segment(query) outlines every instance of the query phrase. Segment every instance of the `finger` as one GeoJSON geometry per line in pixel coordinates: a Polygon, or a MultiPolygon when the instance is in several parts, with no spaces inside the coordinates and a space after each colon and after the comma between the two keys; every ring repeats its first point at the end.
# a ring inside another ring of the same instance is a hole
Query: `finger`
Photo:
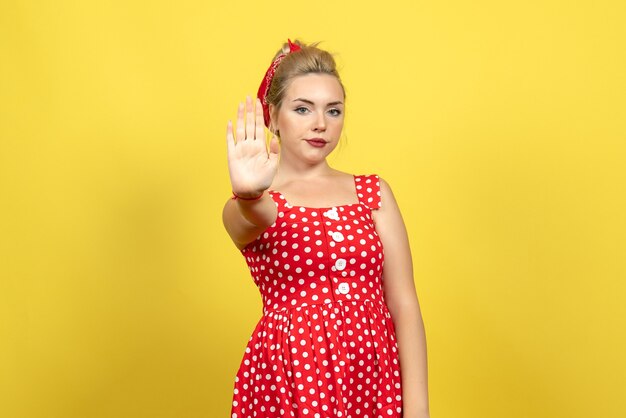
{"type": "Polygon", "coordinates": [[[233,133],[233,130],[232,121],[229,120],[227,124],[227,132],[226,136],[227,144],[227,151],[229,155],[231,154],[234,149],[235,145],[233,133]]]}
{"type": "Polygon", "coordinates": [[[246,101],[246,139],[254,139],[255,124],[254,117],[254,112],[253,103],[251,98],[248,94],[246,101]]]}
{"type": "Polygon", "coordinates": [[[262,103],[257,97],[255,111],[256,109],[256,130],[255,139],[262,139],[264,142],[265,140],[264,121],[262,103]]]}
{"type": "Polygon", "coordinates": [[[242,102],[239,103],[237,117],[236,138],[237,142],[244,140],[245,140],[244,116],[244,106],[242,102]]]}

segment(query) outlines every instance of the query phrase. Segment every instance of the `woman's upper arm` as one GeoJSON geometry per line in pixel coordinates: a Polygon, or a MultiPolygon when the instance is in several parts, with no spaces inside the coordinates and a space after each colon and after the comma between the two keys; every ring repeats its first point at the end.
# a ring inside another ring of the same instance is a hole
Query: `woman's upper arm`
{"type": "Polygon", "coordinates": [[[380,177],[381,201],[381,207],[373,213],[376,230],[382,242],[384,254],[383,275],[383,284],[385,299],[393,316],[395,310],[407,305],[417,303],[416,291],[413,276],[412,258],[407,231],[401,213],[389,184],[380,177]]]}

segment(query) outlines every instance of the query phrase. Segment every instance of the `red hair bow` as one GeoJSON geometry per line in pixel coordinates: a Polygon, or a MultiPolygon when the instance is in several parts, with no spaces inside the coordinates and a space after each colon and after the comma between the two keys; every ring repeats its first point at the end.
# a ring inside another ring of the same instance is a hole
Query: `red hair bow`
{"type": "MultiPolygon", "coordinates": [[[[267,70],[256,95],[260,99],[263,109],[263,111],[265,126],[269,128],[270,121],[269,106],[266,99],[268,91],[277,68],[281,61],[287,54],[281,52],[273,61],[267,70]]],[[[301,47],[296,44],[293,44],[290,39],[288,39],[289,53],[301,50],[301,47]]]]}

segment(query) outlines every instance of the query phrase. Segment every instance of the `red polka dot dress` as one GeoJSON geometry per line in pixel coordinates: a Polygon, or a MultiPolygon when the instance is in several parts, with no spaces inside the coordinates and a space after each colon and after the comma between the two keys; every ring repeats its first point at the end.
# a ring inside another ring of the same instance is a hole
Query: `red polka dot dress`
{"type": "Polygon", "coordinates": [[[290,205],[279,191],[269,191],[277,206],[278,214],[276,221],[242,251],[263,300],[263,314],[248,343],[235,379],[231,416],[235,418],[296,417],[326,418],[330,417],[359,418],[401,417],[401,384],[397,344],[392,319],[383,297],[382,276],[384,257],[382,243],[375,229],[371,212],[381,207],[379,177],[375,175],[353,175],[359,202],[327,208],[313,208],[290,205]]]}

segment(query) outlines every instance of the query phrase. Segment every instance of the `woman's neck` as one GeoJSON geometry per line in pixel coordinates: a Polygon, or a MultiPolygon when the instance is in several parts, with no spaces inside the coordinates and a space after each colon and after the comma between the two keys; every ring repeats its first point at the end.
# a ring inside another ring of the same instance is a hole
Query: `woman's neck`
{"type": "Polygon", "coordinates": [[[283,184],[294,181],[305,180],[333,175],[337,171],[330,167],[330,166],[325,159],[323,161],[315,165],[311,165],[301,162],[295,164],[284,161],[280,162],[276,176],[274,179],[273,184],[283,184]]]}

